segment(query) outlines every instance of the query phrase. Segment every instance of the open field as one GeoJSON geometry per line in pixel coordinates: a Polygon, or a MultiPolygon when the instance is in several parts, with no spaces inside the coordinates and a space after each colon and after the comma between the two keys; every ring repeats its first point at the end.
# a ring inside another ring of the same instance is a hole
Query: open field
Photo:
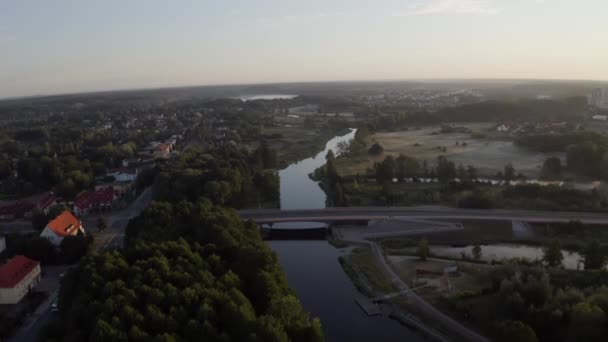
{"type": "Polygon", "coordinates": [[[271,148],[278,152],[278,158],[282,168],[291,163],[299,160],[308,158],[323,150],[327,141],[342,132],[342,130],[336,129],[329,129],[317,130],[306,128],[299,126],[276,126],[264,128],[262,132],[266,140],[271,148]]]}
{"type": "Polygon", "coordinates": [[[397,156],[403,154],[417,159],[421,161],[427,160],[430,165],[434,164],[437,157],[443,155],[457,164],[472,165],[476,167],[482,175],[493,175],[502,170],[507,162],[511,162],[518,173],[522,173],[528,177],[537,178],[543,162],[548,156],[556,156],[563,158],[563,154],[543,154],[518,147],[512,141],[488,139],[475,139],[471,137],[476,133],[489,133],[494,125],[488,124],[470,124],[465,126],[474,133],[459,132],[453,133],[437,133],[442,129],[438,126],[429,126],[413,130],[394,132],[380,132],[373,134],[370,138],[368,147],[375,141],[384,147],[384,154],[376,157],[370,156],[366,153],[339,160],[337,165],[341,175],[363,174],[377,162],[389,155],[397,156]]]}

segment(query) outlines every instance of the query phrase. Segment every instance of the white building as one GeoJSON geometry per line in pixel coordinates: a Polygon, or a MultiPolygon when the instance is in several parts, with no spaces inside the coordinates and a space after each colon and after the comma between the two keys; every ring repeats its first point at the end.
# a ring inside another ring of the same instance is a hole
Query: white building
{"type": "Polygon", "coordinates": [[[591,118],[594,120],[604,121],[608,120],[608,116],[606,115],[595,115],[591,118]]]}
{"type": "Polygon", "coordinates": [[[495,129],[499,132],[507,132],[509,131],[509,127],[503,124],[499,126],[495,129]]]}
{"type": "Polygon", "coordinates": [[[41,276],[41,268],[39,262],[20,255],[17,255],[9,260],[6,264],[0,266],[0,304],[16,304],[32,289],[39,283],[41,276]]]}
{"type": "Polygon", "coordinates": [[[84,229],[81,221],[76,218],[76,217],[66,210],[54,219],[50,221],[40,235],[40,236],[48,239],[53,245],[58,246],[60,245],[64,237],[77,235],[79,231],[84,234],[84,229]]]}
{"type": "Polygon", "coordinates": [[[136,180],[138,174],[137,170],[138,169],[122,167],[124,168],[113,169],[108,172],[107,175],[112,177],[118,182],[131,182],[136,180]]]}
{"type": "Polygon", "coordinates": [[[593,90],[589,97],[589,104],[596,107],[604,109],[608,109],[608,88],[600,88],[593,90]]]}

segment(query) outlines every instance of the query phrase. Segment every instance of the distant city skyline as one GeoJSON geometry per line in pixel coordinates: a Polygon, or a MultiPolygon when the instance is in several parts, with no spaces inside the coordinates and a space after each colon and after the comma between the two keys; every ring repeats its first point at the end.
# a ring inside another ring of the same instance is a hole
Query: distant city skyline
{"type": "Polygon", "coordinates": [[[270,0],[251,1],[139,0],[74,1],[10,0],[0,4],[0,98],[124,89],[208,85],[357,80],[518,79],[608,80],[608,46],[606,42],[608,2],[601,0],[379,0],[374,2],[359,0],[313,0],[305,2],[270,0]]]}

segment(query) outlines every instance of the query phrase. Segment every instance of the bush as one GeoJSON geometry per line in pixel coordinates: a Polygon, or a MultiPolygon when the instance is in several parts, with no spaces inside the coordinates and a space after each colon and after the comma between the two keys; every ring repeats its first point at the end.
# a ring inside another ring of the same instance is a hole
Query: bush
{"type": "Polygon", "coordinates": [[[370,148],[368,151],[369,154],[374,155],[380,155],[384,152],[384,148],[378,143],[374,143],[370,148]]]}

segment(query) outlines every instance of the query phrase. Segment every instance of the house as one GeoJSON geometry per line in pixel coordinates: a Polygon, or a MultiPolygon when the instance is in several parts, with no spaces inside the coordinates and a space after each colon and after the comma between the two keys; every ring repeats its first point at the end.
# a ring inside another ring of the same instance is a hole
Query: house
{"type": "Polygon", "coordinates": [[[73,208],[74,214],[81,216],[88,214],[90,210],[94,209],[98,209],[111,208],[113,201],[117,195],[112,187],[107,187],[94,191],[88,191],[78,195],[74,201],[73,208]]]}
{"type": "Polygon", "coordinates": [[[135,166],[139,165],[140,162],[141,164],[141,158],[137,157],[133,158],[123,159],[122,162],[122,167],[126,168],[135,166]]]}
{"type": "Polygon", "coordinates": [[[508,132],[510,128],[508,128],[510,127],[504,124],[501,125],[496,128],[497,132],[508,132]]]}
{"type": "Polygon", "coordinates": [[[170,154],[172,150],[171,144],[161,143],[155,147],[154,154],[155,158],[167,158],[170,154]]]}
{"type": "Polygon", "coordinates": [[[36,207],[37,208],[45,214],[49,214],[48,213],[50,209],[51,208],[57,204],[57,196],[51,191],[46,194],[37,202],[36,207]]]}
{"type": "Polygon", "coordinates": [[[2,254],[6,248],[6,240],[4,236],[0,236],[0,254],[2,254]]]}
{"type": "Polygon", "coordinates": [[[0,266],[0,304],[16,304],[33,288],[40,282],[41,274],[41,268],[39,262],[21,255],[17,255],[9,260],[4,265],[0,266]]]}
{"type": "Polygon", "coordinates": [[[137,178],[138,170],[133,168],[128,168],[124,167],[122,168],[112,169],[107,172],[107,176],[111,176],[116,180],[114,181],[122,182],[129,181],[129,182],[133,181],[137,178]]]}
{"type": "Polygon", "coordinates": [[[76,218],[73,214],[66,210],[54,219],[50,221],[40,235],[40,236],[48,239],[54,246],[59,246],[62,241],[64,237],[77,235],[79,231],[80,232],[84,233],[84,229],[81,221],[76,218]]]}
{"type": "Polygon", "coordinates": [[[591,119],[601,121],[606,121],[608,120],[608,116],[606,115],[595,115],[591,117],[593,118],[591,119]]]}
{"type": "Polygon", "coordinates": [[[121,196],[126,193],[131,191],[133,186],[133,182],[120,182],[114,181],[116,182],[112,182],[95,185],[95,192],[100,191],[109,188],[113,189],[115,197],[117,197],[121,196]]]}
{"type": "Polygon", "coordinates": [[[31,216],[31,210],[35,207],[32,203],[25,201],[17,201],[17,202],[1,207],[0,208],[0,220],[12,220],[16,218],[20,218],[27,217],[31,216]]]}

